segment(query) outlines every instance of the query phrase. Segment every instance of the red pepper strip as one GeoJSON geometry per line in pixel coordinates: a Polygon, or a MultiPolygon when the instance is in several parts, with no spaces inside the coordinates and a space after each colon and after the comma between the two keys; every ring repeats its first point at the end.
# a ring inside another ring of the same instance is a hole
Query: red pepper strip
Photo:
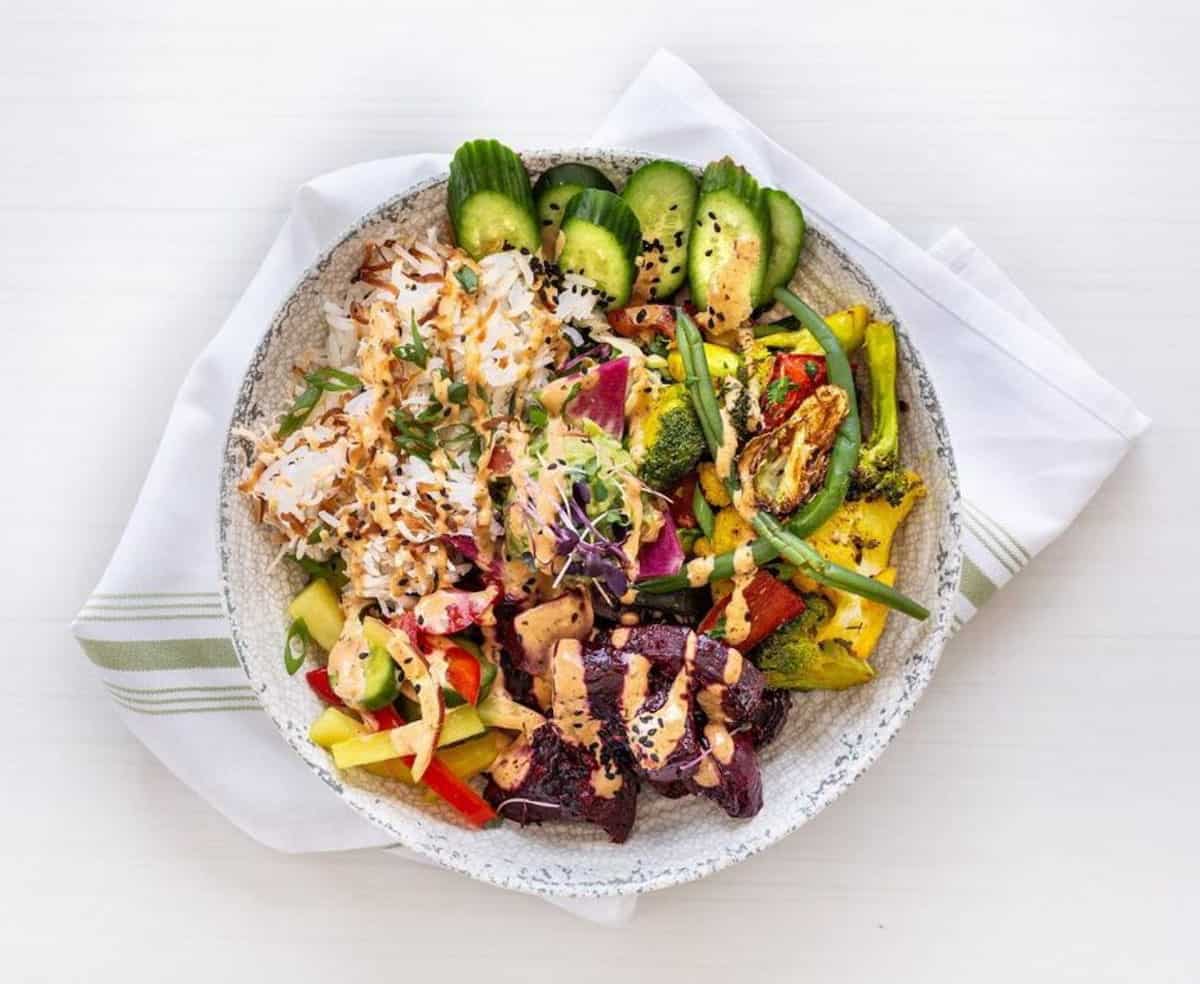
{"type": "MultiPolygon", "coordinates": [[[[420,781],[461,814],[472,827],[481,828],[497,820],[497,816],[489,804],[472,788],[464,781],[458,778],[448,766],[435,756],[431,761],[420,781]]],[[[367,726],[373,730],[388,730],[404,726],[405,721],[394,707],[389,706],[373,712],[363,711],[362,716],[367,726]]],[[[405,756],[400,759],[406,766],[411,767],[416,756],[405,756]]]]}
{"type": "MultiPolygon", "coordinates": [[[[779,627],[804,611],[805,605],[801,597],[768,572],[760,570],[745,588],[744,595],[750,620],[750,627],[748,636],[736,645],[745,652],[759,643],[779,627]]],[[[726,596],[717,602],[700,624],[698,631],[702,634],[714,628],[728,606],[732,596],[726,596]]]]}
{"type": "Polygon", "coordinates": [[[690,475],[681,482],[671,494],[670,512],[677,528],[695,529],[698,525],[693,510],[694,493],[697,479],[695,475],[690,475]]]}
{"type": "Polygon", "coordinates": [[[771,429],[787,421],[798,406],[820,386],[827,382],[828,376],[825,357],[805,354],[787,353],[776,356],[768,384],[763,391],[762,403],[764,428],[771,429]],[[780,403],[770,400],[771,384],[781,379],[785,379],[792,384],[780,403]]]}
{"type": "Polygon", "coordinates": [[[371,731],[389,730],[401,727],[406,723],[393,706],[387,706],[374,711],[360,711],[363,721],[371,731]]]}
{"type": "Polygon", "coordinates": [[[478,701],[482,677],[481,665],[477,659],[459,646],[448,646],[444,652],[447,663],[447,681],[453,689],[471,705],[475,705],[478,701]]]}
{"type": "Polygon", "coordinates": [[[319,668],[310,671],[305,674],[306,679],[310,687],[316,695],[328,704],[337,707],[345,707],[344,703],[332,689],[327,668],[319,668]]]}

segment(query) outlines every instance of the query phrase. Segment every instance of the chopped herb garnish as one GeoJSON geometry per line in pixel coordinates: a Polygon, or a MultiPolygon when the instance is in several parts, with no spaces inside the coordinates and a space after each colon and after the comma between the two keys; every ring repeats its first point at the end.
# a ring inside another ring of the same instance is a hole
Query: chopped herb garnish
{"type": "Polygon", "coordinates": [[[805,360],[804,365],[804,371],[810,380],[814,380],[817,376],[820,370],[818,364],[810,360],[805,360]]]}
{"type": "Polygon", "coordinates": [[[398,358],[411,363],[422,369],[426,368],[429,354],[419,330],[415,313],[412,314],[411,326],[412,342],[408,344],[396,346],[393,351],[398,358]]]}
{"type": "Polygon", "coordinates": [[[670,346],[670,340],[664,335],[655,333],[648,345],[646,350],[648,355],[664,358],[668,357],[670,346]]]}
{"type": "Polygon", "coordinates": [[[358,377],[350,373],[330,367],[324,367],[307,374],[304,378],[307,385],[300,395],[296,398],[291,409],[281,420],[277,436],[281,439],[287,437],[302,427],[324,391],[334,392],[347,391],[361,388],[362,382],[358,377]]]}
{"type": "Polygon", "coordinates": [[[476,273],[468,267],[464,266],[455,271],[455,276],[465,291],[474,293],[478,287],[479,279],[476,273]]]}
{"type": "Polygon", "coordinates": [[[422,422],[429,422],[441,419],[444,409],[440,403],[435,400],[415,415],[415,420],[422,422]]]}
{"type": "Polygon", "coordinates": [[[395,442],[397,447],[409,454],[428,461],[437,445],[436,437],[432,427],[427,423],[419,421],[408,411],[399,407],[394,413],[393,420],[396,431],[395,442]]]}
{"type": "Polygon", "coordinates": [[[305,381],[310,385],[314,385],[325,391],[348,391],[361,388],[362,382],[358,377],[350,373],[331,367],[324,367],[305,375],[305,381]]]}
{"type": "Polygon", "coordinates": [[[335,555],[329,563],[322,563],[312,558],[306,557],[297,558],[297,562],[312,579],[323,579],[336,589],[340,589],[348,583],[348,579],[344,572],[344,563],[340,555],[335,555]]]}
{"type": "Polygon", "coordinates": [[[451,384],[447,392],[448,399],[453,404],[458,405],[462,405],[466,404],[469,394],[469,389],[467,383],[459,381],[451,384]]]}
{"type": "Polygon", "coordinates": [[[302,618],[297,618],[290,625],[285,639],[284,652],[285,668],[289,675],[294,675],[303,664],[306,658],[311,637],[305,622],[302,618]]]}

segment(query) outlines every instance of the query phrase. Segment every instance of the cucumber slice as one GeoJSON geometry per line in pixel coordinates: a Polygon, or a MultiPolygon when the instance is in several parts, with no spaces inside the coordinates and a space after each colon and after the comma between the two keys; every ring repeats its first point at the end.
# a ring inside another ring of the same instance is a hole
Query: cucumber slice
{"type": "Polygon", "coordinates": [[[494,140],[474,140],[460,146],[451,161],[448,194],[449,210],[458,245],[476,259],[507,248],[524,249],[535,253],[541,245],[528,174],[519,158],[512,150],[494,140]]]}
{"type": "Polygon", "coordinates": [[[799,205],[785,192],[775,189],[766,189],[765,194],[771,220],[772,243],[764,288],[764,301],[769,301],[775,288],[789,284],[798,263],[806,228],[803,213],[799,205]]]}
{"type": "Polygon", "coordinates": [[[709,285],[713,275],[735,260],[735,248],[739,240],[748,240],[757,245],[757,260],[750,266],[743,283],[729,285],[740,291],[748,291],[751,306],[756,306],[766,298],[764,288],[771,248],[771,218],[765,195],[755,179],[742,167],[727,158],[706,166],[701,182],[697,213],[689,243],[688,277],[693,303],[703,311],[709,306],[709,285]]]}
{"type": "Polygon", "coordinates": [[[599,189],[586,189],[570,200],[565,210],[562,225],[565,240],[557,265],[566,273],[576,272],[593,280],[604,295],[604,306],[622,306],[629,300],[636,272],[636,262],[642,238],[638,219],[628,205],[617,194],[599,189]]]}
{"type": "Polygon", "coordinates": [[[668,297],[680,287],[686,278],[687,250],[699,192],[696,178],[686,167],[672,161],[660,160],[645,164],[631,175],[621,194],[640,222],[643,242],[635,291],[636,297],[651,299],[668,297]]]}
{"type": "Polygon", "coordinates": [[[532,191],[543,240],[548,250],[555,242],[566,205],[581,191],[587,188],[597,188],[611,192],[616,190],[606,175],[596,168],[586,164],[572,162],[551,167],[539,177],[532,191]]]}
{"type": "Polygon", "coordinates": [[[396,665],[387,648],[391,631],[376,619],[368,618],[363,623],[364,635],[368,650],[364,674],[364,687],[362,696],[359,702],[364,709],[375,710],[391,704],[397,695],[396,665]]]}

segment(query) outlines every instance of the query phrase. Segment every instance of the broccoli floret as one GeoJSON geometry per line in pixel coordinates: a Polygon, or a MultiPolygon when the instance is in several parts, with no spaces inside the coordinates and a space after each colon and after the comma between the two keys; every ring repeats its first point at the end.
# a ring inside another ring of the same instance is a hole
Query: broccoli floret
{"type": "Polygon", "coordinates": [[[805,596],[806,607],[804,612],[778,629],[758,646],[751,655],[753,661],[763,672],[766,685],[771,688],[801,690],[840,690],[866,683],[873,678],[874,672],[869,663],[855,655],[848,643],[839,639],[817,641],[815,635],[832,614],[832,606],[821,595],[805,596]]]}
{"type": "Polygon", "coordinates": [[[643,449],[638,474],[647,485],[660,491],[668,491],[676,486],[681,479],[695,468],[707,446],[699,422],[682,383],[666,387],[658,396],[643,424],[642,438],[643,449]]]}
{"type": "Polygon", "coordinates": [[[848,497],[852,499],[884,499],[894,506],[899,506],[912,483],[900,466],[899,447],[899,421],[896,390],[897,354],[895,331],[890,323],[875,322],[867,326],[865,348],[871,391],[872,432],[868,441],[862,446],[852,480],[848,497]]]}

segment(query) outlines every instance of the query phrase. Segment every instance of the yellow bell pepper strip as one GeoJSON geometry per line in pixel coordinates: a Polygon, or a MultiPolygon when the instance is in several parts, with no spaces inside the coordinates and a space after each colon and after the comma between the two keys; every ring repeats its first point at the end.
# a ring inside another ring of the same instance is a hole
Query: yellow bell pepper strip
{"type": "MultiPolygon", "coordinates": [[[[349,768],[416,754],[417,749],[423,739],[423,725],[420,721],[375,732],[356,735],[331,746],[334,762],[340,768],[349,768]]],[[[438,741],[439,747],[481,734],[486,728],[474,708],[469,705],[462,705],[447,712],[438,741]]]]}
{"type": "MultiPolygon", "coordinates": [[[[754,334],[767,348],[790,351],[801,354],[822,355],[826,350],[810,330],[801,327],[796,317],[789,317],[776,322],[754,326],[754,334]]],[[[824,321],[835,336],[843,351],[848,355],[853,353],[863,344],[870,315],[869,309],[862,303],[825,316],[824,321]]]]}
{"type": "MultiPolygon", "coordinates": [[[[460,814],[469,825],[479,828],[494,825],[499,821],[496,813],[478,793],[457,776],[441,759],[434,755],[422,773],[420,781],[460,814]]],[[[375,723],[385,730],[396,730],[406,726],[403,719],[392,707],[375,712],[369,712],[375,723]]],[[[367,766],[368,769],[376,769],[393,764],[411,769],[415,757],[410,755],[400,759],[393,759],[367,766]]]]}
{"type": "MultiPolygon", "coordinates": [[[[738,354],[727,347],[713,343],[704,342],[704,351],[710,374],[713,378],[736,376],[741,366],[741,360],[738,354]]],[[[668,355],[668,371],[676,381],[682,382],[686,379],[682,358],[678,350],[674,348],[668,355]]]]}

